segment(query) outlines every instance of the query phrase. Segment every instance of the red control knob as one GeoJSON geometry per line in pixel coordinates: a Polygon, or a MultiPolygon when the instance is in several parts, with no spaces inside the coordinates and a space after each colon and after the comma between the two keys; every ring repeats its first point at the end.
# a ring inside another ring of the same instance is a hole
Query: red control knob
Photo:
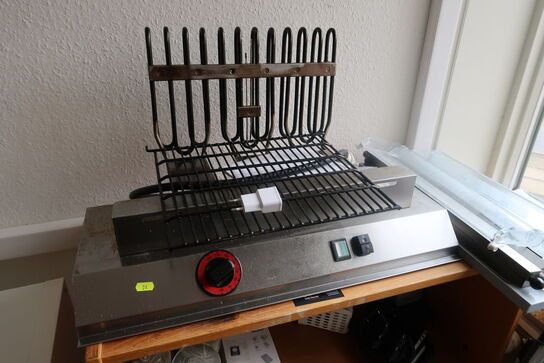
{"type": "Polygon", "coordinates": [[[241,277],[241,266],[238,260],[232,253],[222,250],[216,250],[210,252],[202,257],[198,264],[196,273],[197,277],[197,281],[202,289],[211,295],[220,296],[228,294],[234,290],[240,281],[241,277]]]}

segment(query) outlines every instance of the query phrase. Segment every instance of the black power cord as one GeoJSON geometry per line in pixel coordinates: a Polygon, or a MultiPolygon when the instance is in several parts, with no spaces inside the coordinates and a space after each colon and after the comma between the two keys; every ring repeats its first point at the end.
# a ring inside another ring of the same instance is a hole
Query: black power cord
{"type": "MultiPolygon", "coordinates": [[[[140,198],[152,196],[159,193],[160,189],[158,184],[152,184],[154,185],[150,185],[142,187],[132,190],[129,194],[129,199],[138,199],[140,198]]],[[[169,183],[162,183],[161,186],[162,190],[171,191],[173,186],[169,183]]]]}
{"type": "Polygon", "coordinates": [[[186,182],[161,183],[159,189],[159,184],[155,184],[149,185],[135,189],[129,193],[129,199],[136,199],[140,198],[153,196],[159,194],[161,190],[163,191],[193,190],[197,190],[202,188],[206,188],[220,186],[227,187],[236,184],[236,180],[216,180],[212,181],[186,182]]]}

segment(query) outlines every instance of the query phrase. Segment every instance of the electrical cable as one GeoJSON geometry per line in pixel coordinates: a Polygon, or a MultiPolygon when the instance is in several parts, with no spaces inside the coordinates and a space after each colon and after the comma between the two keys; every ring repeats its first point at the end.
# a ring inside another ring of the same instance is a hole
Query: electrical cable
{"type": "MultiPolygon", "coordinates": [[[[154,185],[149,185],[132,190],[129,194],[129,199],[135,199],[152,196],[159,193],[159,185],[157,184],[152,184],[154,185]]],[[[170,183],[162,183],[161,187],[163,191],[165,190],[169,191],[173,189],[170,183]]]]}

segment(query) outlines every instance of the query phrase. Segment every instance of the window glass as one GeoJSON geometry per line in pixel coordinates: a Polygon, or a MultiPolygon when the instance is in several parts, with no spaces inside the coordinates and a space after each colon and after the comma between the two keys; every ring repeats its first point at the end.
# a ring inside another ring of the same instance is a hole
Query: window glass
{"type": "Polygon", "coordinates": [[[544,199],[544,129],[542,121],[534,141],[533,145],[527,158],[525,169],[521,177],[520,188],[525,191],[541,199],[544,199]]]}

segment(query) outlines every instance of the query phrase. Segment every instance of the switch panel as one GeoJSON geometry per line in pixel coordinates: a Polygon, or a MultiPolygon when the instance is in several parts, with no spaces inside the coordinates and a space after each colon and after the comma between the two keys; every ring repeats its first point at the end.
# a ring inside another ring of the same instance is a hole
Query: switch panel
{"type": "Polygon", "coordinates": [[[352,250],[356,256],[363,256],[368,255],[374,252],[373,246],[368,234],[362,234],[364,235],[359,235],[352,238],[351,241],[352,250]]]}
{"type": "Polygon", "coordinates": [[[337,239],[339,240],[330,241],[330,244],[333,257],[336,262],[350,259],[351,255],[349,249],[346,239],[337,239]]]}

